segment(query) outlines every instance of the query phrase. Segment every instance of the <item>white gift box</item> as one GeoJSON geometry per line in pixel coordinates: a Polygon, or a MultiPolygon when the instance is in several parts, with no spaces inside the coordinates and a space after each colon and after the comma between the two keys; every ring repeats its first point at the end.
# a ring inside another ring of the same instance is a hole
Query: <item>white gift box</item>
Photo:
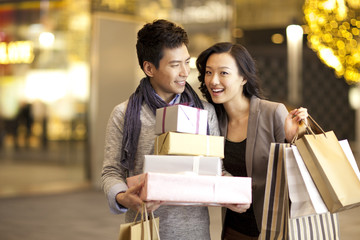
{"type": "Polygon", "coordinates": [[[131,187],[145,181],[144,185],[140,192],[140,198],[144,201],[162,201],[166,204],[171,205],[199,205],[240,204],[248,204],[252,202],[251,189],[251,178],[249,177],[212,176],[190,175],[157,173],[148,172],[127,178],[127,183],[129,187],[131,187]]]}
{"type": "Polygon", "coordinates": [[[156,117],[155,134],[161,134],[167,132],[178,132],[207,135],[207,121],[208,111],[184,105],[173,105],[167,107],[156,109],[156,117]]]}
{"type": "Polygon", "coordinates": [[[210,175],[217,176],[221,176],[222,170],[221,165],[221,161],[219,157],[190,156],[161,155],[145,155],[144,165],[143,168],[143,172],[171,173],[182,174],[210,175]]]}

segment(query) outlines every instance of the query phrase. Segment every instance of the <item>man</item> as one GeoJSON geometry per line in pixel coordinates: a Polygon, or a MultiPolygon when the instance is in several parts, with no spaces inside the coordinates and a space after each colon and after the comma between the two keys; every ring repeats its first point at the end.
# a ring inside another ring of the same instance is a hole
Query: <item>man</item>
{"type": "MultiPolygon", "coordinates": [[[[178,103],[190,103],[191,106],[208,110],[208,133],[212,135],[219,135],[218,124],[214,108],[206,102],[202,102],[186,81],[190,71],[190,56],[187,49],[188,37],[184,29],[166,20],[158,20],[151,23],[145,24],[139,32],[136,46],[139,64],[146,76],[141,81],[138,87],[128,100],[116,106],[111,114],[106,131],[105,154],[102,175],[102,186],[108,199],[110,209],[115,213],[126,213],[125,219],[127,223],[133,221],[137,211],[141,207],[142,201],[137,194],[142,185],[142,183],[129,189],[126,184],[126,177],[141,174],[145,155],[150,155],[154,153],[155,129],[155,113],[157,108],[178,103]]],[[[209,222],[209,216],[207,207],[180,206],[170,206],[162,205],[158,202],[146,203],[149,211],[154,210],[154,216],[160,218],[160,236],[162,240],[184,239],[189,240],[193,239],[200,240],[210,239],[209,222]]]]}

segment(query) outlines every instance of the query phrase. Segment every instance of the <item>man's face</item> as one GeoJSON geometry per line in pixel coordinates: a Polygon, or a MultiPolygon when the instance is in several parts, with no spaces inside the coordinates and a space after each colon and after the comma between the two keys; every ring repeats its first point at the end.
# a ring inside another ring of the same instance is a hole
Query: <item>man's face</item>
{"type": "Polygon", "coordinates": [[[165,48],[163,52],[163,58],[160,60],[158,69],[156,69],[154,65],[151,64],[152,67],[151,74],[149,74],[150,80],[152,86],[156,92],[165,102],[169,102],[173,99],[175,95],[183,92],[184,91],[187,78],[190,72],[190,65],[189,67],[190,57],[187,47],[183,43],[183,45],[177,48],[171,49],[165,48]]]}

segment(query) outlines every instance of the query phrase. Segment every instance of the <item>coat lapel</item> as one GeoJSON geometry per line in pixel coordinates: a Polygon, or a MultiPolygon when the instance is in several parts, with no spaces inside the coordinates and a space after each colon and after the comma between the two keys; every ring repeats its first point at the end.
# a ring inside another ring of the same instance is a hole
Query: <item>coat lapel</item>
{"type": "Polygon", "coordinates": [[[248,122],[247,136],[246,149],[246,154],[245,158],[246,162],[246,168],[248,176],[251,177],[252,175],[252,162],[255,145],[256,137],[257,136],[258,124],[260,113],[260,99],[258,98],[253,96],[251,99],[250,104],[250,110],[248,122]]]}
{"type": "MultiPolygon", "coordinates": [[[[246,168],[247,174],[250,178],[252,175],[252,162],[255,145],[256,135],[257,137],[258,124],[260,113],[260,99],[254,96],[253,96],[250,101],[250,110],[248,122],[247,136],[246,151],[246,157],[245,155],[246,161],[246,168]]],[[[219,123],[221,136],[224,136],[226,139],[227,133],[228,120],[226,114],[222,114],[222,115],[219,119],[219,123]]]]}

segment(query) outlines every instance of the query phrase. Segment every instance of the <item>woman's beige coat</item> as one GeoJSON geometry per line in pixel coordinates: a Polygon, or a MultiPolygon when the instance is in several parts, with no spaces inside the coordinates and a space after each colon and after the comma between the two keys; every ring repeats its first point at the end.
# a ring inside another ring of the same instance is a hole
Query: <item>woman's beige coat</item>
{"type": "MultiPolygon", "coordinates": [[[[246,148],[246,167],[247,175],[252,178],[252,201],[256,220],[259,231],[261,230],[261,225],[263,210],[264,196],[266,180],[267,168],[270,146],[272,142],[285,142],[285,137],[284,124],[288,112],[284,104],[260,99],[256,97],[252,97],[250,103],[250,111],[248,121],[246,148]]],[[[228,121],[226,115],[222,116],[218,116],[219,120],[221,135],[226,137],[227,133],[227,125],[228,121]]]]}

